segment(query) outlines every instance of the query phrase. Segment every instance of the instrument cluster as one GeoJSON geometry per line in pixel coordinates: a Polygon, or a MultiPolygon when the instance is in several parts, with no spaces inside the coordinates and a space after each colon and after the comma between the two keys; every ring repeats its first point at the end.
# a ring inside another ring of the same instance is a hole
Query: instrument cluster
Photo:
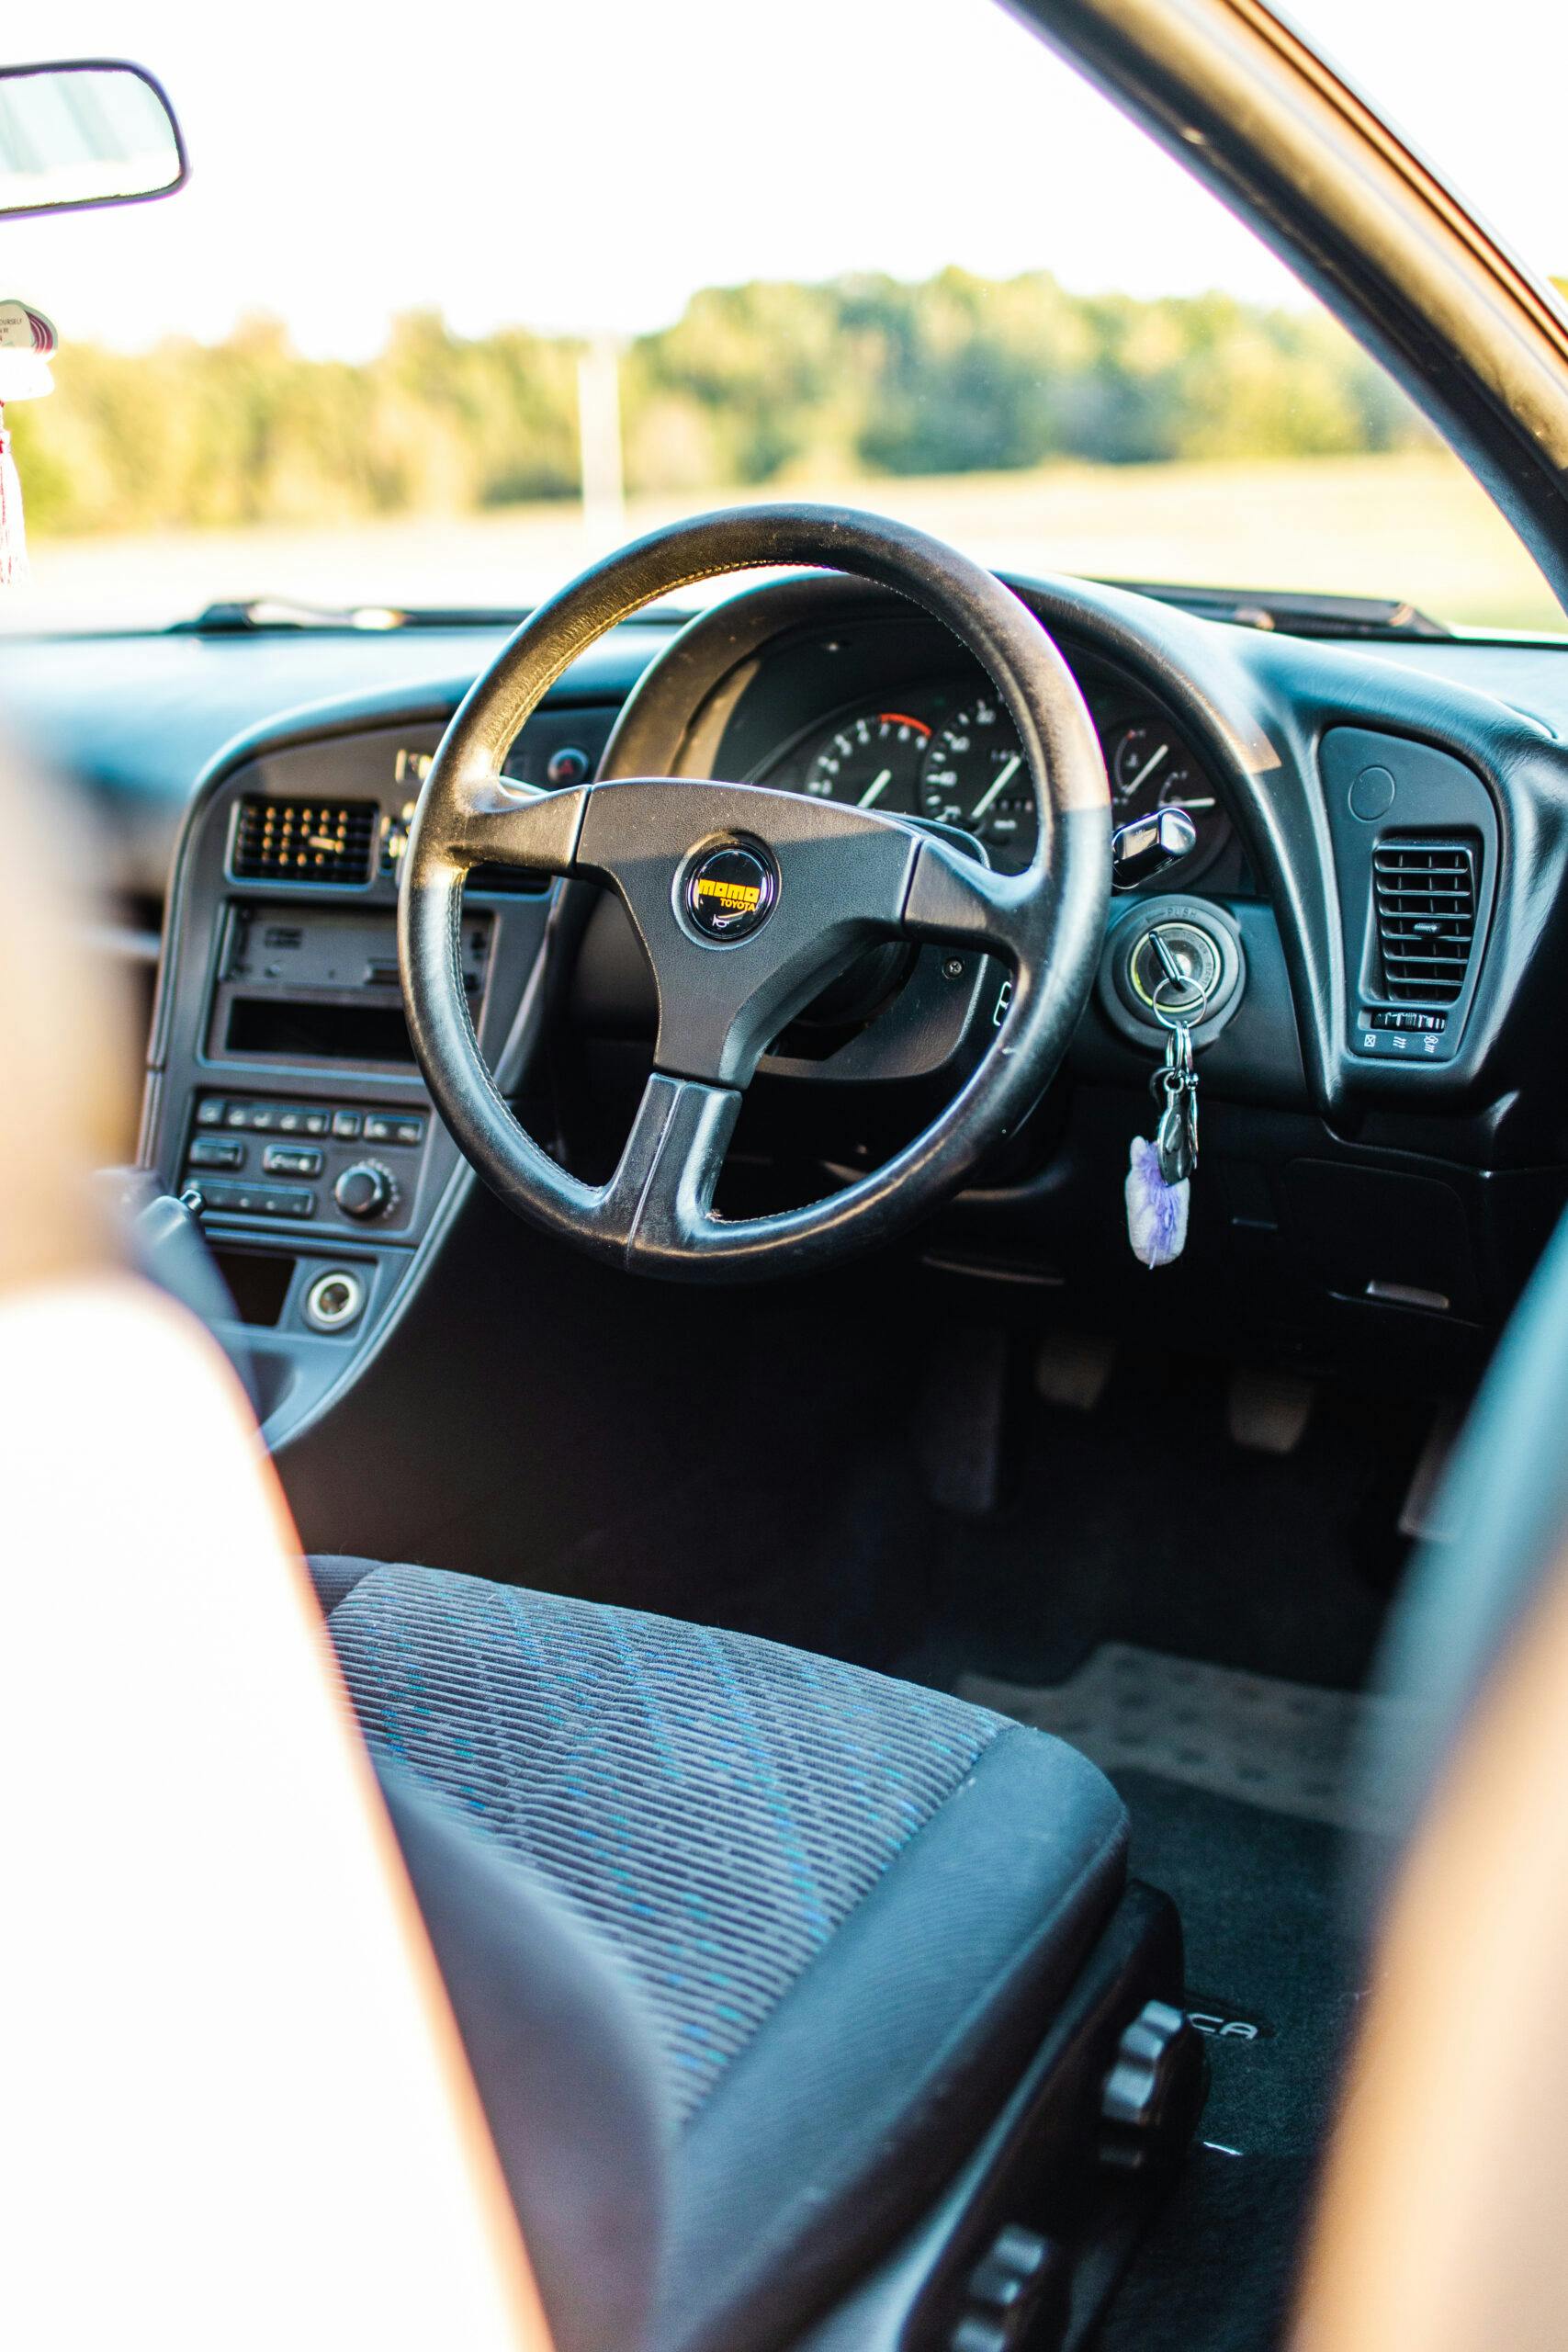
{"type": "MultiPolygon", "coordinates": [[[[899,690],[892,708],[862,703],[808,729],[764,763],[755,780],[852,805],[938,821],[967,831],[984,843],[991,865],[1004,871],[1021,871],[1033,854],[1037,831],[1032,786],[1017,730],[998,695],[984,684],[956,684],[938,690],[899,690]]],[[[1199,842],[1183,871],[1193,875],[1214,860],[1231,831],[1215,789],[1178,728],[1163,715],[1118,690],[1089,697],[1106,759],[1116,825],[1165,808],[1182,807],[1192,818],[1199,842]]]]}

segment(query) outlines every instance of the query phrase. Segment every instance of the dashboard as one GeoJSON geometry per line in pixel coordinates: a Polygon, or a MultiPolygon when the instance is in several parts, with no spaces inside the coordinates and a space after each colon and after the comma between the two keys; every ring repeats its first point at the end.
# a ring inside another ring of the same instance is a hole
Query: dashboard
{"type": "MultiPolygon", "coordinates": [[[[1100,733],[1118,820],[1181,805],[1199,830],[1192,856],[1111,906],[1096,992],[1056,1082],[992,1168],[910,1247],[912,1271],[996,1297],[1180,1346],[1192,1340],[1438,1383],[1486,1345],[1568,1194],[1568,1128],[1558,1076],[1561,973],[1568,955],[1568,649],[1438,642],[1352,646],[1233,627],[1089,582],[1015,582],[1063,646],[1100,733]],[[1130,1259],[1120,1208],[1129,1137],[1146,1131],[1160,1033],[1137,989],[1138,956],[1156,928],[1224,968],[1197,1034],[1203,1140],[1187,1258],[1156,1281],[1130,1259]]],[[[394,939],[400,847],[423,765],[499,633],[479,629],[373,639],[40,640],[12,663],[10,708],[99,814],[103,865],[123,904],[164,918],[138,1159],[168,1188],[197,1190],[256,1364],[273,1442],[310,1428],[389,1345],[475,1208],[473,1181],[431,1107],[403,1026],[394,939]]],[[[960,829],[995,865],[1021,865],[1034,844],[1015,737],[985,677],[932,622],[880,593],[817,578],[768,582],[682,628],[660,619],[617,630],[569,672],[517,740],[508,772],[545,787],[585,775],[701,775],[758,782],[960,829]]],[[[564,1160],[592,1178],[616,1151],[652,1050],[650,979],[618,903],[579,883],[539,889],[480,872],[466,893],[463,950],[469,1009],[496,1079],[564,1160]]],[[[997,966],[930,949],[861,975],[860,993],[811,1009],[764,1058],[730,1157],[749,1209],[815,1196],[897,1148],[967,1076],[993,1035],[1007,979],[997,966]]]]}

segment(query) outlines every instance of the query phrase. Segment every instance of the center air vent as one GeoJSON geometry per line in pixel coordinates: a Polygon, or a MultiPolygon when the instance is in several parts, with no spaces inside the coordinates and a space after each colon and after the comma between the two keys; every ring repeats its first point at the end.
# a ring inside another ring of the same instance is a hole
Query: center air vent
{"type": "Polygon", "coordinates": [[[1436,1005],[1453,1004],[1463,989],[1476,929],[1479,861],[1477,844],[1460,836],[1442,838],[1382,840],[1373,851],[1373,896],[1384,989],[1390,1000],[1436,1005]]]}
{"type": "Polygon", "coordinates": [[[380,811],[376,801],[328,803],[247,797],[241,801],[231,866],[234,878],[331,885],[363,885],[370,878],[372,856],[380,811]]]}

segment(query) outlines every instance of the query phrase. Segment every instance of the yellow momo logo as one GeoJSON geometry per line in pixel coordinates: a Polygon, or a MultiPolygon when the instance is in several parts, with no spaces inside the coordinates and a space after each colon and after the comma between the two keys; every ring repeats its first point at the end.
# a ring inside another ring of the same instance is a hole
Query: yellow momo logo
{"type": "Polygon", "coordinates": [[[698,900],[715,901],[725,910],[749,914],[760,905],[761,898],[761,885],[699,876],[695,887],[695,895],[698,900]]]}
{"type": "Polygon", "coordinates": [[[684,880],[684,910],[691,925],[708,941],[728,945],[747,938],[765,922],[774,904],[778,884],[777,869],[769,853],[760,844],[733,842],[694,857],[684,880]]]}

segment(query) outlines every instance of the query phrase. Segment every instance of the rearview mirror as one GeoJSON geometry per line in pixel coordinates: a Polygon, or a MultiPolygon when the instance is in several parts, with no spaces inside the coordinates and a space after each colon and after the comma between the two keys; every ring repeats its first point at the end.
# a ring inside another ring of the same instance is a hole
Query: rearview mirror
{"type": "Polygon", "coordinates": [[[142,201],[170,193],[183,184],[188,173],[184,143],[171,107],[159,84],[141,68],[124,62],[94,60],[0,68],[0,215],[39,213],[83,207],[142,201]]]}

